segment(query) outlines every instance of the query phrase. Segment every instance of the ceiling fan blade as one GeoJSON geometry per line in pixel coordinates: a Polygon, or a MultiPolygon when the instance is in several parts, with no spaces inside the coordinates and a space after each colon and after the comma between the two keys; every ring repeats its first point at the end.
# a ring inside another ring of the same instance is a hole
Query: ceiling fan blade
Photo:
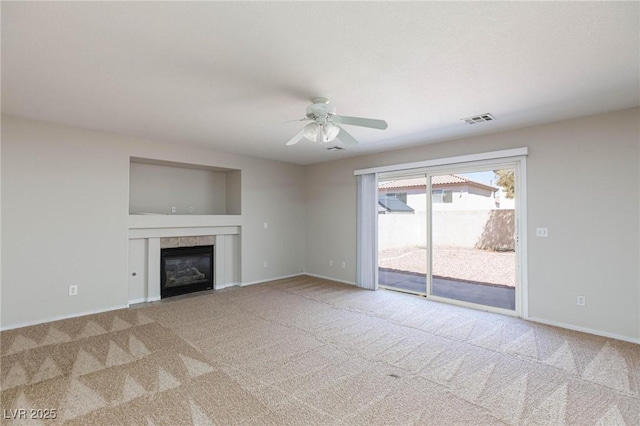
{"type": "Polygon", "coordinates": [[[304,132],[305,128],[304,128],[298,132],[293,138],[286,143],[287,146],[289,146],[297,144],[304,136],[304,132]]]}
{"type": "Polygon", "coordinates": [[[304,118],[292,120],[277,122],[272,122],[260,124],[257,124],[255,127],[259,128],[271,126],[275,126],[294,122],[301,122],[310,120],[309,118],[305,117],[304,118]]]}
{"type": "Polygon", "coordinates": [[[372,128],[384,130],[388,127],[388,124],[383,120],[363,118],[359,117],[355,117],[336,115],[332,115],[331,118],[341,124],[354,125],[356,126],[372,128]]]}
{"type": "Polygon", "coordinates": [[[340,128],[340,132],[338,133],[337,138],[342,141],[345,145],[350,146],[354,146],[359,144],[359,142],[349,133],[343,128],[340,128]]]}
{"type": "Polygon", "coordinates": [[[303,117],[305,118],[290,120],[281,122],[275,124],[284,124],[288,123],[295,122],[309,121],[310,119],[306,117],[303,117]]]}

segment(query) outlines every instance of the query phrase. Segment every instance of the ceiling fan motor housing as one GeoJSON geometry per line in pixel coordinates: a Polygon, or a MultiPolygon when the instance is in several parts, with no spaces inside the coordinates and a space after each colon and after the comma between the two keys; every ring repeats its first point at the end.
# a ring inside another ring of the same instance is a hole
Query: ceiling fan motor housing
{"type": "Polygon", "coordinates": [[[306,110],[306,114],[307,118],[311,119],[317,122],[322,121],[318,124],[322,124],[328,120],[330,115],[334,115],[336,112],[335,106],[331,104],[327,103],[315,103],[308,106],[306,110]]]}

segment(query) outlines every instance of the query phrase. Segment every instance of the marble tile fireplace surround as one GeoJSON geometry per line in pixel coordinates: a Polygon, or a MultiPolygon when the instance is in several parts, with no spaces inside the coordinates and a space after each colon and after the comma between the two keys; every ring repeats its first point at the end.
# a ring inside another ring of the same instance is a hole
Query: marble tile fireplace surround
{"type": "Polygon", "coordinates": [[[240,284],[240,233],[241,229],[239,216],[196,216],[160,215],[156,216],[130,215],[129,220],[129,304],[159,300],[161,283],[160,268],[161,248],[213,246],[214,272],[214,290],[240,284]]]}

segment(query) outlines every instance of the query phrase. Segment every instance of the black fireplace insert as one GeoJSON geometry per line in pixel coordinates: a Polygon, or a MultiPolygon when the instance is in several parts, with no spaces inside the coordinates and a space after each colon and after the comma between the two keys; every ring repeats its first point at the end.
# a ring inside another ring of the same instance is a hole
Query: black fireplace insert
{"type": "Polygon", "coordinates": [[[161,250],[161,298],[164,298],[213,288],[213,246],[199,246],[195,247],[189,247],[167,248],[161,250]]]}

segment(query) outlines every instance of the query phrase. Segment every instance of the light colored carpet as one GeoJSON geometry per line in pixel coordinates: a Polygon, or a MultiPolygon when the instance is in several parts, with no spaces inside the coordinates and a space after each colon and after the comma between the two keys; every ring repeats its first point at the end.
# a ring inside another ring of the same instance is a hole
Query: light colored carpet
{"type": "Polygon", "coordinates": [[[15,409],[56,409],[57,420],[43,420],[39,424],[138,424],[142,425],[223,424],[363,424],[527,424],[632,425],[640,423],[640,346],[632,344],[531,323],[517,319],[433,302],[414,296],[386,291],[374,292],[304,276],[260,285],[180,297],[138,307],[1,332],[2,424],[19,423],[7,419],[15,409]]]}

